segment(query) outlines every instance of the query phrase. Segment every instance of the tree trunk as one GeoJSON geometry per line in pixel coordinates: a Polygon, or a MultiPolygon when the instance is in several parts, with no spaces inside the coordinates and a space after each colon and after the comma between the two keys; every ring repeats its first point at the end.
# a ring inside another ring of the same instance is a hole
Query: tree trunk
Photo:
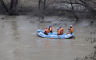
{"type": "Polygon", "coordinates": [[[77,21],[78,23],[79,19],[74,10],[74,8],[72,4],[72,1],[70,0],[71,5],[72,9],[72,13],[76,19],[76,23],[77,21]]]}
{"type": "Polygon", "coordinates": [[[44,0],[44,6],[43,10],[45,10],[46,4],[46,0],[44,0]]]}
{"type": "Polygon", "coordinates": [[[19,0],[11,0],[10,7],[10,8],[9,14],[12,15],[16,15],[17,13],[16,14],[16,9],[18,1],[19,0]]]}
{"type": "Polygon", "coordinates": [[[38,5],[38,9],[40,9],[40,6],[41,0],[39,0],[38,5]]]}
{"type": "Polygon", "coordinates": [[[9,11],[5,4],[3,0],[0,0],[0,1],[6,12],[7,14],[9,11]]]}

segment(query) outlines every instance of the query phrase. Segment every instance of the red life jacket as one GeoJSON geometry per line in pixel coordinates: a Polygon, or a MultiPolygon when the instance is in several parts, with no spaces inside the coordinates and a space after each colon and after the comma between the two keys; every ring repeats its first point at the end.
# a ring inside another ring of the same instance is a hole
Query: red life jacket
{"type": "Polygon", "coordinates": [[[49,30],[47,29],[44,30],[46,31],[44,32],[49,33],[49,30]]]}

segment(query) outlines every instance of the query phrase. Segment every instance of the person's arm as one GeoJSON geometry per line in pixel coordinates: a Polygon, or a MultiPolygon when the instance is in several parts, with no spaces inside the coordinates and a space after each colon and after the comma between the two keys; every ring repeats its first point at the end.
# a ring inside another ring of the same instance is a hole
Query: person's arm
{"type": "Polygon", "coordinates": [[[45,30],[44,31],[45,33],[45,30]]]}

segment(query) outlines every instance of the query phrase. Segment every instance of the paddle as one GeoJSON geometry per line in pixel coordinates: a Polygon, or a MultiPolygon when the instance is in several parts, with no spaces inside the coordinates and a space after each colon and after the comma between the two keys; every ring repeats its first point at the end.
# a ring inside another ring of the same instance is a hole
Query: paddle
{"type": "Polygon", "coordinates": [[[59,37],[61,36],[57,35],[59,39],[61,38],[59,37]]]}
{"type": "Polygon", "coordinates": [[[75,37],[74,38],[75,40],[75,37]]]}
{"type": "Polygon", "coordinates": [[[75,39],[75,36],[71,37],[75,39]]]}
{"type": "Polygon", "coordinates": [[[75,39],[75,36],[72,37],[75,39]]]}
{"type": "Polygon", "coordinates": [[[75,39],[75,36],[72,37],[75,39]]]}

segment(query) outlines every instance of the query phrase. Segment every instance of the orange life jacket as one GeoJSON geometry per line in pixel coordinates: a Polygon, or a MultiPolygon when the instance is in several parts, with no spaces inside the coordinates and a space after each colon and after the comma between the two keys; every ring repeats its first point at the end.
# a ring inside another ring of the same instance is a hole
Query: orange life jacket
{"type": "Polygon", "coordinates": [[[70,28],[70,33],[73,33],[73,28],[70,28]]]}
{"type": "Polygon", "coordinates": [[[57,34],[60,35],[61,35],[61,30],[59,29],[57,34]]]}
{"type": "Polygon", "coordinates": [[[70,31],[66,34],[73,33],[73,28],[69,28],[70,31]]]}
{"type": "Polygon", "coordinates": [[[53,31],[52,26],[51,28],[50,26],[49,31],[53,31]]]}
{"type": "Polygon", "coordinates": [[[63,34],[64,30],[61,26],[60,31],[61,29],[61,36],[63,34]]]}

